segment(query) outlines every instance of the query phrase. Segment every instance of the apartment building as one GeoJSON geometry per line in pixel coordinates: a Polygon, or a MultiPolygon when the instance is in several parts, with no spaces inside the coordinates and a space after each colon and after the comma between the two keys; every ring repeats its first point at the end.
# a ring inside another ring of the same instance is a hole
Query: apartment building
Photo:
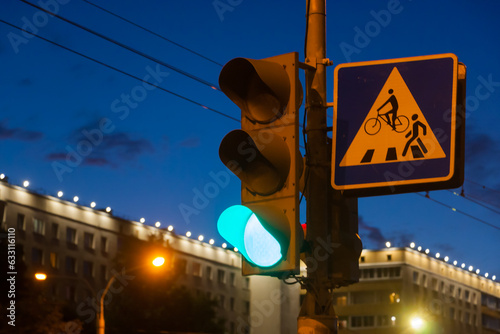
{"type": "Polygon", "coordinates": [[[500,284],[495,281],[496,277],[476,272],[474,268],[463,265],[440,254],[431,254],[426,250],[413,244],[408,248],[389,248],[378,250],[363,250],[360,259],[361,278],[359,283],[336,290],[334,297],[335,310],[339,317],[340,328],[339,333],[368,333],[373,334],[408,333],[485,334],[500,333],[500,284]]]}
{"type": "Polygon", "coordinates": [[[172,227],[163,230],[132,221],[113,216],[112,211],[90,207],[52,196],[35,193],[24,187],[9,184],[4,178],[0,183],[0,219],[4,229],[15,230],[16,243],[22,248],[30,276],[41,271],[56,279],[47,280],[49,293],[55,300],[64,300],[76,305],[104,288],[113,274],[112,270],[121,270],[113,267],[113,260],[127,235],[146,240],[153,233],[161,233],[165,242],[174,252],[175,268],[183,274],[180,282],[196,294],[203,294],[218,301],[218,315],[226,319],[226,333],[296,333],[296,318],[299,311],[299,287],[286,285],[277,279],[269,277],[242,277],[241,272],[241,258],[239,253],[214,244],[213,240],[204,240],[193,233],[192,237],[178,235],[172,227]]]}

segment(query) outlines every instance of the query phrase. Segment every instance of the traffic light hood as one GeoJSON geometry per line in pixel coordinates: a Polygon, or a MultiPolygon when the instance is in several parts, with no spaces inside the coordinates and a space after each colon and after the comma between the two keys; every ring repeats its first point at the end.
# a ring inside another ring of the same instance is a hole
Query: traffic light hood
{"type": "Polygon", "coordinates": [[[269,123],[279,118],[284,114],[288,104],[290,96],[290,81],[287,73],[283,66],[277,63],[263,60],[258,60],[243,58],[235,58],[227,63],[223,68],[219,77],[219,85],[221,89],[242,111],[242,115],[245,115],[250,121],[260,123],[269,123]]]}

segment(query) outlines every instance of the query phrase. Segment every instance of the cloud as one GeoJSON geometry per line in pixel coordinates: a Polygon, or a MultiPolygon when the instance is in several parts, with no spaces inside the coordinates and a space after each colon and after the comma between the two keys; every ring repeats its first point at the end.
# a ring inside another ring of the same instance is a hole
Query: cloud
{"type": "Polygon", "coordinates": [[[32,80],[29,78],[25,78],[21,80],[17,83],[21,86],[28,86],[32,85],[32,80]]]}
{"type": "Polygon", "coordinates": [[[373,243],[375,248],[382,248],[385,244],[388,239],[385,237],[380,229],[374,226],[372,226],[364,220],[362,216],[359,216],[358,221],[359,233],[361,236],[362,241],[365,246],[365,236],[369,242],[373,243]]]}
{"type": "Polygon", "coordinates": [[[8,139],[24,141],[35,141],[44,137],[43,133],[20,128],[8,128],[7,122],[8,121],[4,120],[0,122],[0,139],[8,139]]]}
{"type": "Polygon", "coordinates": [[[200,141],[201,142],[199,137],[188,137],[179,143],[180,148],[181,147],[190,148],[198,147],[200,145],[200,141]]]}
{"type": "Polygon", "coordinates": [[[105,134],[98,130],[97,122],[93,122],[85,126],[80,128],[72,132],[67,139],[68,143],[63,150],[59,150],[46,155],[45,158],[50,161],[54,161],[69,160],[68,156],[72,151],[72,155],[79,154],[76,160],[80,160],[79,164],[83,165],[116,168],[123,163],[136,162],[140,156],[147,154],[151,154],[155,152],[154,147],[150,141],[144,138],[140,138],[128,133],[115,131],[108,134],[105,134]]]}

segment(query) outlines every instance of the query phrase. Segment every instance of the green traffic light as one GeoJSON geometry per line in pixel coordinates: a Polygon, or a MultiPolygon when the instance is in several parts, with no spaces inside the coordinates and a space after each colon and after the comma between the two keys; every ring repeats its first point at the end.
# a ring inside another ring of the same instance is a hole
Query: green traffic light
{"type": "Polygon", "coordinates": [[[274,265],[282,259],[282,247],[278,241],[265,227],[258,217],[252,210],[245,206],[239,205],[234,205],[225,210],[219,218],[217,225],[220,235],[226,240],[237,248],[245,258],[248,261],[259,267],[269,267],[274,265]]]}

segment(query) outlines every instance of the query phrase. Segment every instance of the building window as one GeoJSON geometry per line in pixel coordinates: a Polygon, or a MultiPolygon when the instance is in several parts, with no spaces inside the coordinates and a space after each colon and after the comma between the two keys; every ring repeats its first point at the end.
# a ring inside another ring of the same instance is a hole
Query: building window
{"type": "Polygon", "coordinates": [[[225,296],[221,294],[219,296],[218,294],[218,299],[219,307],[223,309],[225,309],[225,296]]]}
{"type": "Polygon", "coordinates": [[[375,292],[373,291],[355,291],[357,292],[352,292],[351,295],[352,304],[374,304],[376,301],[375,296],[375,292]]]}
{"type": "Polygon", "coordinates": [[[84,247],[87,249],[94,249],[94,234],[86,232],[84,234],[84,247]]]}
{"type": "Polygon", "coordinates": [[[248,314],[246,315],[250,314],[250,302],[248,301],[244,301],[244,305],[242,306],[244,306],[243,311],[244,309],[244,314],[248,314]]]}
{"type": "Polygon", "coordinates": [[[387,261],[391,261],[392,260],[392,256],[393,255],[389,254],[387,256],[387,261]]]}
{"type": "Polygon", "coordinates": [[[33,233],[35,233],[41,235],[45,235],[45,222],[42,220],[35,218],[33,218],[33,233]]]}
{"type": "Polygon", "coordinates": [[[101,267],[100,274],[101,281],[107,281],[107,269],[106,265],[102,265],[101,264],[100,269],[101,267]]]}
{"type": "Polygon", "coordinates": [[[197,262],[193,262],[192,264],[192,268],[193,276],[198,277],[202,277],[202,268],[201,264],[197,262]]]}
{"type": "Polygon", "coordinates": [[[351,319],[351,327],[356,328],[358,327],[362,327],[363,322],[362,321],[363,318],[360,316],[352,316],[351,319]]]}
{"type": "Polygon", "coordinates": [[[335,305],[342,306],[348,305],[347,304],[347,293],[340,293],[336,294],[336,297],[334,301],[335,301],[335,305]]]}
{"type": "Polygon", "coordinates": [[[179,258],[177,258],[175,262],[175,265],[177,269],[177,272],[181,275],[185,275],[187,272],[187,260],[179,258]]]}
{"type": "Polygon", "coordinates": [[[20,231],[25,231],[25,215],[23,214],[18,214],[17,217],[17,230],[20,231]]]}
{"type": "Polygon", "coordinates": [[[236,285],[235,278],[235,273],[231,272],[230,275],[230,282],[231,286],[235,286],[236,285]]]}
{"type": "Polygon", "coordinates": [[[245,278],[244,279],[244,287],[245,289],[249,289],[249,278],[247,277],[245,278]]]}
{"type": "Polygon", "coordinates": [[[101,237],[101,251],[104,253],[108,253],[108,240],[105,236],[101,237]]]}
{"type": "Polygon", "coordinates": [[[77,272],[76,259],[72,257],[68,256],[67,255],[65,265],[66,273],[70,274],[74,274],[77,272]]]}
{"type": "Polygon", "coordinates": [[[212,278],[212,268],[211,266],[207,266],[206,269],[206,275],[208,280],[212,280],[213,276],[212,278]]]}
{"type": "Polygon", "coordinates": [[[365,261],[365,257],[363,256],[360,257],[360,262],[364,263],[365,261]]]}
{"type": "Polygon", "coordinates": [[[50,255],[50,264],[51,268],[58,269],[59,267],[59,261],[58,254],[54,252],[51,252],[50,255]]]}
{"type": "Polygon", "coordinates": [[[76,299],[76,290],[75,286],[66,286],[66,300],[74,302],[76,299]]]}
{"type": "Polygon", "coordinates": [[[419,277],[419,273],[417,271],[413,271],[413,282],[414,284],[418,284],[419,277]]]}
{"type": "Polygon", "coordinates": [[[43,250],[36,248],[32,248],[32,256],[31,254],[32,259],[32,263],[35,265],[43,265],[43,250]]]}
{"type": "Polygon", "coordinates": [[[226,282],[226,274],[224,270],[220,269],[218,269],[217,274],[217,279],[218,283],[225,284],[226,282]]]}
{"type": "Polygon", "coordinates": [[[88,261],[83,261],[83,276],[87,278],[93,278],[94,276],[94,267],[92,262],[88,261]]]}
{"type": "Polygon", "coordinates": [[[51,237],[54,239],[59,239],[59,225],[56,223],[52,223],[51,228],[51,237]]]}
{"type": "Polygon", "coordinates": [[[69,227],[67,228],[66,239],[67,243],[71,244],[76,245],[77,241],[77,234],[76,229],[70,228],[69,227]]]}
{"type": "Polygon", "coordinates": [[[231,297],[230,299],[230,303],[229,307],[230,305],[230,310],[233,311],[234,311],[234,304],[235,300],[234,297],[231,297]]]}

